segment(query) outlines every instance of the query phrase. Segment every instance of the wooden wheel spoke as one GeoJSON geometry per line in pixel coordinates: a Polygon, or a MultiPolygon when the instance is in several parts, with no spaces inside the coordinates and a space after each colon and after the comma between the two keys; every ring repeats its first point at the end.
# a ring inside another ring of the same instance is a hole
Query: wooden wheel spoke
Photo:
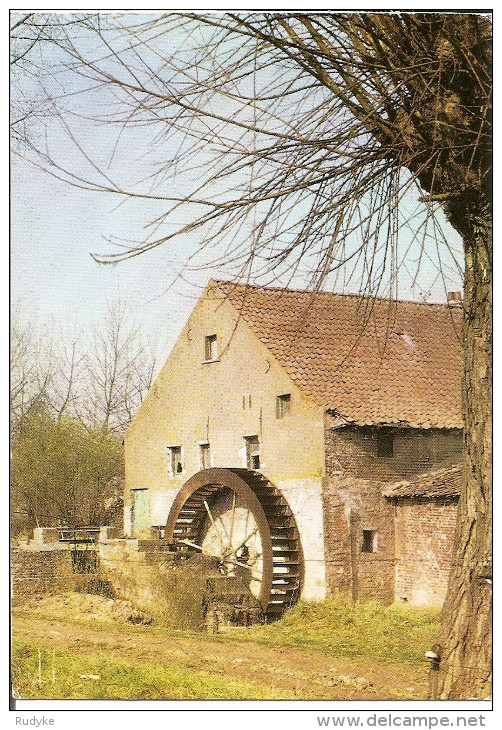
{"type": "Polygon", "coordinates": [[[236,499],[236,494],[237,493],[233,492],[232,511],[231,519],[230,534],[230,545],[233,549],[232,545],[234,526],[235,519],[236,499]]]}
{"type": "Polygon", "coordinates": [[[248,522],[250,513],[249,509],[246,513],[246,516],[244,528],[244,534],[246,534],[248,529],[248,522]]]}
{"type": "Polygon", "coordinates": [[[185,538],[182,538],[178,540],[178,544],[183,544],[189,546],[189,547],[193,547],[201,551],[201,553],[205,553],[202,547],[196,543],[185,538]]]}
{"type": "Polygon", "coordinates": [[[239,544],[237,548],[235,548],[235,552],[236,552],[246,545],[247,541],[256,534],[258,533],[258,527],[254,527],[256,528],[244,539],[244,541],[239,544]]]}
{"type": "Polygon", "coordinates": [[[218,518],[218,519],[223,529],[224,534],[227,541],[227,545],[226,548],[232,550],[231,538],[230,538],[228,534],[224,523],[221,514],[218,518]]]}
{"type": "Polygon", "coordinates": [[[221,534],[213,517],[210,509],[208,504],[206,500],[204,500],[204,505],[207,512],[212,525],[214,528],[216,532],[220,542],[222,550],[224,554],[226,549],[221,535],[221,534]]]}
{"type": "Polygon", "coordinates": [[[252,570],[254,566],[249,564],[241,563],[241,562],[237,560],[234,560],[230,562],[232,562],[236,565],[243,568],[247,570],[252,570]]]}

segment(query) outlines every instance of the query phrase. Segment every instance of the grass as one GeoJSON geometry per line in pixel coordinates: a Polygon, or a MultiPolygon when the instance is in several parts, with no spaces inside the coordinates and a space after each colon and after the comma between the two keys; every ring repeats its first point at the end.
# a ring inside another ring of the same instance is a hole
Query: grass
{"type": "Polygon", "coordinates": [[[144,699],[178,699],[182,700],[199,699],[222,699],[229,700],[252,699],[294,699],[294,693],[251,682],[242,681],[200,670],[196,671],[135,660],[134,664],[109,654],[64,652],[56,654],[56,682],[52,682],[52,650],[42,647],[42,680],[39,684],[39,654],[40,642],[34,643],[15,641],[12,646],[13,688],[23,699],[144,699]]]}
{"type": "Polygon", "coordinates": [[[296,687],[294,692],[272,686],[256,674],[251,678],[235,678],[231,666],[200,669],[200,658],[195,655],[186,662],[155,662],[155,654],[144,645],[145,655],[139,650],[135,657],[124,655],[120,638],[115,645],[105,638],[108,632],[129,637],[137,636],[139,645],[145,637],[187,640],[202,643],[199,650],[205,652],[209,641],[219,655],[217,645],[244,642],[260,646],[320,652],[333,658],[345,657],[390,665],[398,677],[412,676],[414,672],[424,670],[424,653],[435,643],[439,630],[439,610],[413,608],[406,606],[386,606],[376,603],[349,603],[329,599],[322,603],[300,602],[279,621],[273,624],[248,628],[235,628],[217,635],[188,630],[173,630],[160,625],[144,626],[118,622],[104,615],[101,621],[91,620],[83,614],[78,618],[54,611],[51,616],[50,605],[35,613],[17,608],[14,616],[33,620],[46,618],[63,633],[78,633],[78,626],[86,627],[87,634],[82,632],[78,646],[71,650],[58,651],[56,657],[56,682],[52,683],[52,643],[49,636],[36,640],[28,635],[19,636],[13,645],[13,671],[14,687],[21,697],[28,699],[129,699],[311,699],[310,694],[303,696],[301,687],[296,687]],[[38,648],[43,652],[42,682],[38,682],[38,648]],[[83,678],[79,675],[98,675],[99,679],[83,678]],[[92,641],[88,632],[92,625],[92,641]]]}
{"type": "Polygon", "coordinates": [[[301,648],[332,653],[341,656],[366,658],[386,662],[402,662],[423,665],[425,652],[435,643],[439,630],[439,609],[424,609],[405,606],[385,606],[376,602],[364,603],[350,603],[334,600],[328,600],[321,603],[300,602],[279,621],[266,626],[232,630],[230,634],[221,635],[227,640],[247,641],[262,645],[301,648]]]}

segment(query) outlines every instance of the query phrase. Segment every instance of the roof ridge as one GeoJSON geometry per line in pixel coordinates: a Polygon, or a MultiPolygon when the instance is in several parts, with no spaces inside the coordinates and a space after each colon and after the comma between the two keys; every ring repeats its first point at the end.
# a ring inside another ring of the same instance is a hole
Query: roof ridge
{"type": "Polygon", "coordinates": [[[392,299],[382,296],[375,296],[368,294],[332,292],[324,290],[296,289],[287,287],[267,286],[245,283],[241,283],[230,280],[214,279],[215,285],[225,284],[241,288],[256,289],[264,291],[275,291],[305,294],[318,294],[344,298],[364,299],[368,300],[400,303],[433,307],[450,308],[447,302],[428,302],[405,299],[392,299]]]}

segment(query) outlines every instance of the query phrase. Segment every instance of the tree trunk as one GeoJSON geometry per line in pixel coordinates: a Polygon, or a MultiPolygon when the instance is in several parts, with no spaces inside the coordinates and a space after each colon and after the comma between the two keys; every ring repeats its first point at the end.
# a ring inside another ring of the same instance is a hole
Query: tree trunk
{"type": "Polygon", "coordinates": [[[491,420],[492,335],[491,282],[491,217],[489,211],[482,215],[470,217],[470,229],[464,237],[465,255],[464,333],[465,363],[462,402],[464,422],[464,483],[459,504],[452,570],[450,574],[447,597],[441,615],[441,630],[436,651],[440,658],[439,663],[432,667],[432,696],[436,699],[488,699],[491,694],[492,628],[492,573],[491,420]]]}

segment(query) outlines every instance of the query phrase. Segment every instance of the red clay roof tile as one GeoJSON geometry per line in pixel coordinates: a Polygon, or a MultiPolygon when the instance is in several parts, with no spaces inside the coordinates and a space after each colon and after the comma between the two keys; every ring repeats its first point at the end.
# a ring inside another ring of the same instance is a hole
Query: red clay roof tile
{"type": "Polygon", "coordinates": [[[348,421],[362,425],[391,424],[425,428],[461,428],[461,378],[463,365],[461,335],[462,310],[445,305],[398,301],[324,292],[295,291],[286,289],[257,287],[219,281],[217,285],[251,328],[308,396],[326,409],[334,411],[348,421]]]}
{"type": "Polygon", "coordinates": [[[446,468],[425,474],[411,482],[402,482],[386,488],[383,492],[383,495],[389,498],[404,498],[409,497],[432,498],[459,497],[462,483],[462,470],[460,466],[453,466],[455,467],[446,468]]]}

